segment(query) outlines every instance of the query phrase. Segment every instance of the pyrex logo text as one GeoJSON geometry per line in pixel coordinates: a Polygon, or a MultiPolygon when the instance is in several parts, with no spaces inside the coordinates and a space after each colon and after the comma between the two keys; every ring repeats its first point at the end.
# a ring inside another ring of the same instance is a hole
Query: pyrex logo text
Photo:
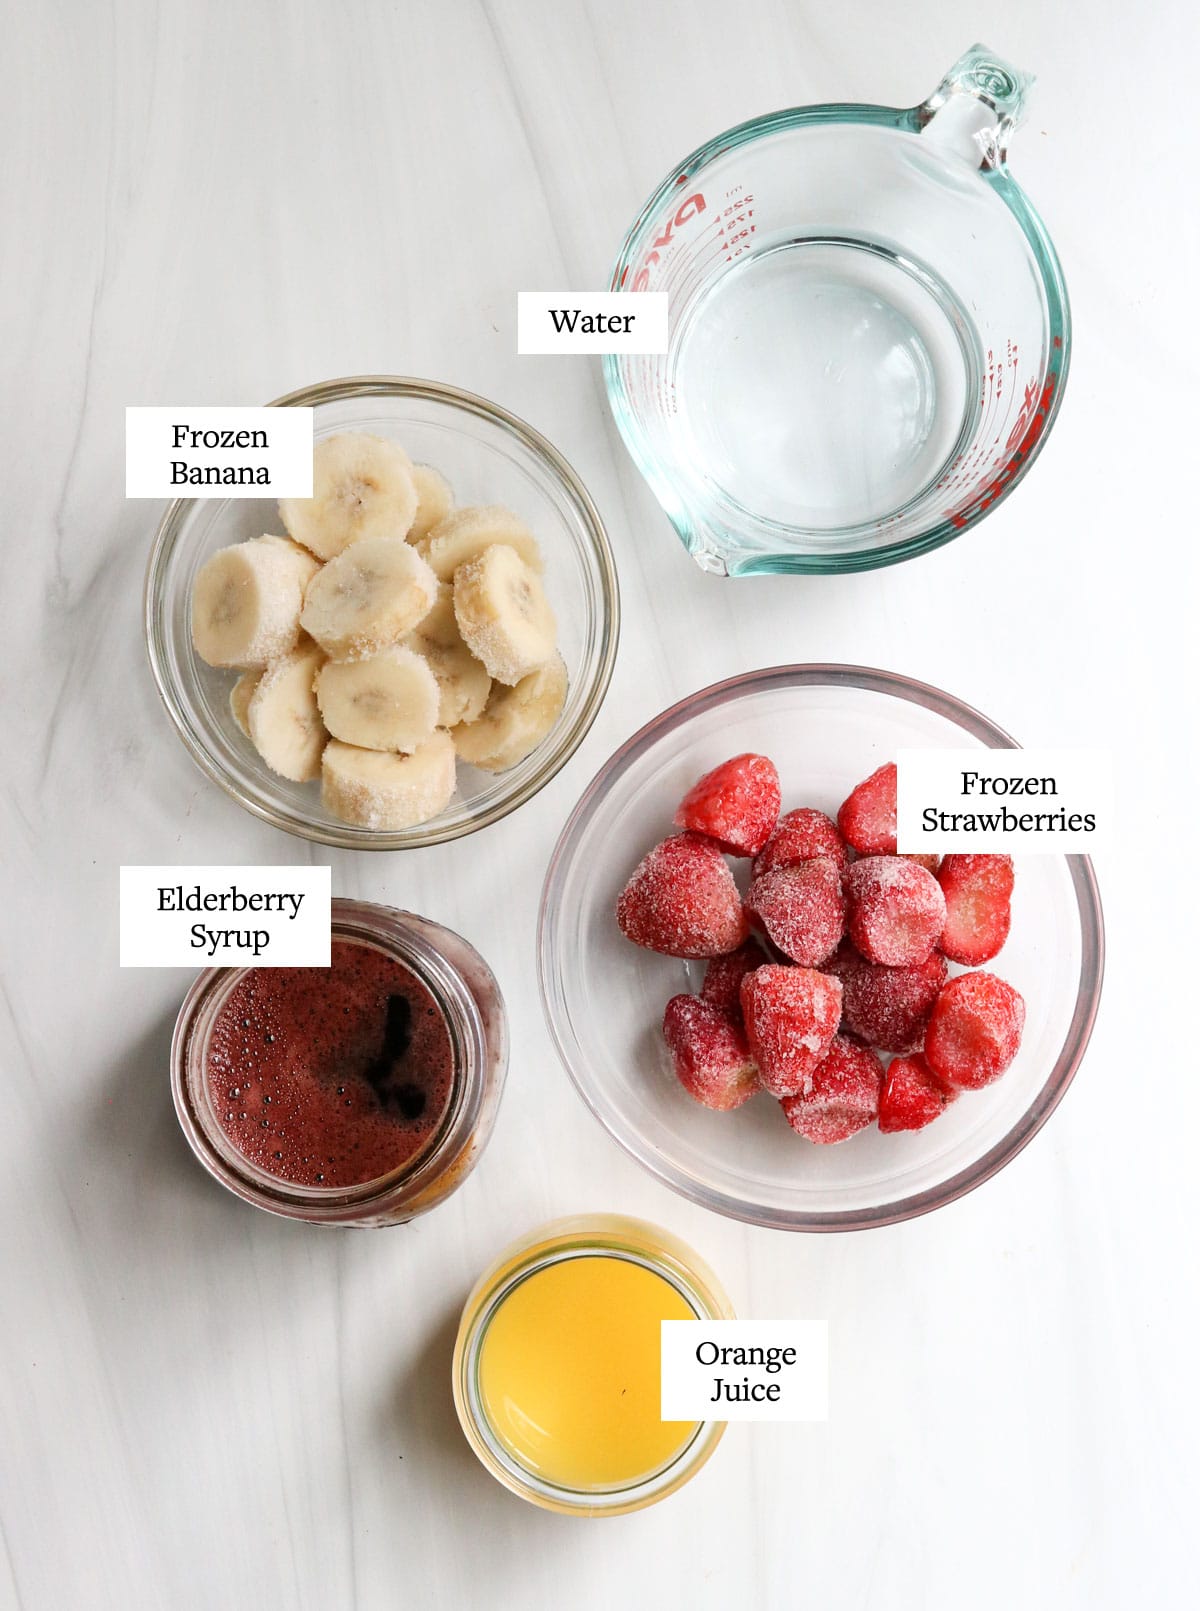
{"type": "MultiPolygon", "coordinates": [[[[671,244],[675,230],[706,209],[705,197],[699,192],[684,199],[667,223],[661,234],[656,238],[637,271],[631,289],[635,292],[646,291],[649,286],[651,269],[660,262],[662,250],[671,244]]],[[[625,288],[623,274],[621,288],[625,288]]]]}

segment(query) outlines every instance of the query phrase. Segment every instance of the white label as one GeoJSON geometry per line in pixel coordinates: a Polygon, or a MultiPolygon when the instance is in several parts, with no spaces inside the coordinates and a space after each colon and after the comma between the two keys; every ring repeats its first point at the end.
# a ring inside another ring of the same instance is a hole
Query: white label
{"type": "Polygon", "coordinates": [[[272,966],[330,966],[331,870],[327,867],[292,866],[166,867],[123,866],[120,871],[120,963],[121,967],[272,966]]]}
{"type": "Polygon", "coordinates": [[[1113,773],[1111,752],[1094,750],[974,749],[950,750],[900,750],[897,761],[897,846],[899,853],[1022,853],[1087,854],[1111,847],[1113,830],[1113,773]]]}
{"type": "Polygon", "coordinates": [[[311,497],[313,486],[313,408],[279,407],[127,407],[126,412],[126,496],[130,498],[223,498],[227,499],[311,497]]]}
{"type": "Polygon", "coordinates": [[[517,352],[523,355],[568,354],[662,354],[668,350],[668,297],[666,292],[519,292],[517,299],[517,352]]]}
{"type": "Polygon", "coordinates": [[[826,1421],[828,1417],[828,1327],[826,1321],[806,1320],[754,1321],[732,1320],[724,1321],[661,1321],[661,1419],[668,1420],[762,1421],[826,1421]]]}

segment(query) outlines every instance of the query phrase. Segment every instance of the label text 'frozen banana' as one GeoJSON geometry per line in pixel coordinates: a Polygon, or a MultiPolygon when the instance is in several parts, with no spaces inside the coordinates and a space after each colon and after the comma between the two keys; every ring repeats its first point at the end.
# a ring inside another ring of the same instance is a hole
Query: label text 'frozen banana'
{"type": "Polygon", "coordinates": [[[313,491],[313,410],[309,408],[241,407],[179,407],[127,407],[126,412],[126,496],[132,498],[308,498],[313,491]]]}

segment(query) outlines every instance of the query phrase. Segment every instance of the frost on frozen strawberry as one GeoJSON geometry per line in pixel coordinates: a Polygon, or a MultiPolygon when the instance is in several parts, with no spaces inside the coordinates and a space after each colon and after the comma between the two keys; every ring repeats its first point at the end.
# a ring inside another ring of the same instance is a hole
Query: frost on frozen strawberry
{"type": "Polygon", "coordinates": [[[930,853],[907,853],[903,858],[921,866],[932,874],[937,875],[942,859],[939,855],[930,853]]]}
{"type": "Polygon", "coordinates": [[[946,903],[947,917],[939,947],[950,960],[969,966],[977,966],[994,958],[1006,943],[1011,923],[1011,900],[1014,884],[1013,862],[1010,856],[993,854],[951,854],[945,858],[937,875],[946,903]]]}
{"type": "Polygon", "coordinates": [[[882,1063],[873,1051],[839,1034],[814,1071],[809,1086],[803,1091],[783,1098],[781,1105],[788,1122],[795,1131],[814,1143],[825,1145],[844,1142],[872,1123],[879,1112],[884,1078],[882,1063]]]}
{"type": "Polygon", "coordinates": [[[754,856],[763,848],[777,824],[781,802],[780,784],[775,764],[765,756],[749,753],[732,758],[701,777],[683,799],[674,818],[676,826],[710,836],[731,856],[754,856]]]}
{"type": "Polygon", "coordinates": [[[731,953],[713,958],[707,965],[700,993],[701,997],[741,1023],[741,1007],[740,990],[742,981],[748,973],[765,964],[768,959],[756,940],[750,939],[731,953]]]}
{"type": "Polygon", "coordinates": [[[949,1085],[971,1089],[980,1088],[999,1078],[1011,1064],[1020,1045],[1025,1019],[1025,1003],[1020,994],[1005,981],[987,972],[967,973],[949,981],[936,1001],[926,1032],[924,1058],[931,1070],[949,1085]]]}
{"type": "Polygon", "coordinates": [[[747,1039],[764,1087],[778,1098],[804,1090],[835,1036],[841,1016],[841,982],[808,968],[766,964],[746,976],[740,990],[747,1039]]]}
{"type": "Polygon", "coordinates": [[[841,872],[832,858],[822,857],[792,865],[778,867],[753,879],[745,903],[753,924],[762,930],[776,947],[795,962],[806,967],[818,967],[835,951],[845,932],[846,906],[842,891],[841,872]]]}
{"type": "Polygon", "coordinates": [[[878,1126],[882,1133],[920,1130],[937,1118],[957,1095],[957,1091],[945,1085],[928,1066],[922,1056],[918,1054],[894,1058],[888,1068],[879,1105],[878,1126]]]}
{"type": "Polygon", "coordinates": [[[841,869],[848,865],[849,851],[834,822],[822,812],[813,808],[803,807],[784,814],[779,820],[777,827],[756,858],[753,867],[755,878],[778,867],[829,856],[841,869]]]}
{"type": "Polygon", "coordinates": [[[847,942],[823,965],[824,971],[834,974],[843,984],[843,1027],[882,1051],[905,1053],[920,1048],[930,1014],[948,973],[945,959],[935,950],[924,962],[912,967],[886,967],[866,961],[847,942]]]}
{"type": "Polygon", "coordinates": [[[906,859],[892,856],[871,856],[855,862],[845,874],[844,885],[848,908],[848,929],[851,940],[862,955],[870,961],[891,967],[917,966],[929,956],[941,936],[946,916],[945,900],[937,880],[923,868],[906,859]]]}
{"type": "Polygon", "coordinates": [[[634,943],[663,954],[684,958],[705,958],[734,951],[747,938],[747,926],[739,894],[730,870],[716,845],[701,836],[686,833],[663,840],[642,860],[618,898],[615,917],[623,934],[634,943]]]}
{"type": "Polygon", "coordinates": [[[696,1101],[714,1110],[729,1111],[741,1105],[760,1089],[758,1072],[740,1024],[707,1000],[689,995],[677,995],[668,1002],[663,1019],[663,1034],[674,1060],[675,1072],[685,1091],[696,1101]]]}
{"type": "Polygon", "coordinates": [[[887,763],[854,788],[838,811],[837,825],[843,839],[859,854],[864,856],[894,855],[896,851],[897,769],[895,763],[887,763]]]}

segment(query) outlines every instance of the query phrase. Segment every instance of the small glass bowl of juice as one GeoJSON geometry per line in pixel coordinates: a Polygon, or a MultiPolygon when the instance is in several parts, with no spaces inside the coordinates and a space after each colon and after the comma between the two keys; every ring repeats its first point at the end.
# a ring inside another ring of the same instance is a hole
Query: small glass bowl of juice
{"type": "Polygon", "coordinates": [[[678,1490],[706,1462],[724,1431],[725,1422],[664,1422],[660,1416],[661,1321],[734,1318],[731,1304],[713,1274],[689,1247],[656,1226],[619,1215],[594,1215],[563,1219],[547,1225],[507,1249],[479,1280],[465,1304],[454,1353],[453,1384],[457,1414],[470,1444],[485,1467],[515,1494],[548,1510],[583,1516],[617,1515],[643,1508],[678,1490]]]}
{"type": "Polygon", "coordinates": [[[332,901],[329,968],[213,968],[199,975],[181,1006],[172,1043],[172,1086],[177,1115],[192,1150],[210,1174],[243,1200],[273,1213],[315,1223],[370,1226],[399,1224],[435,1206],[460,1185],[476,1162],[491,1133],[508,1063],[507,1023],[500,992],[488,965],[462,937],[425,918],[370,903],[339,899],[332,901]]]}

